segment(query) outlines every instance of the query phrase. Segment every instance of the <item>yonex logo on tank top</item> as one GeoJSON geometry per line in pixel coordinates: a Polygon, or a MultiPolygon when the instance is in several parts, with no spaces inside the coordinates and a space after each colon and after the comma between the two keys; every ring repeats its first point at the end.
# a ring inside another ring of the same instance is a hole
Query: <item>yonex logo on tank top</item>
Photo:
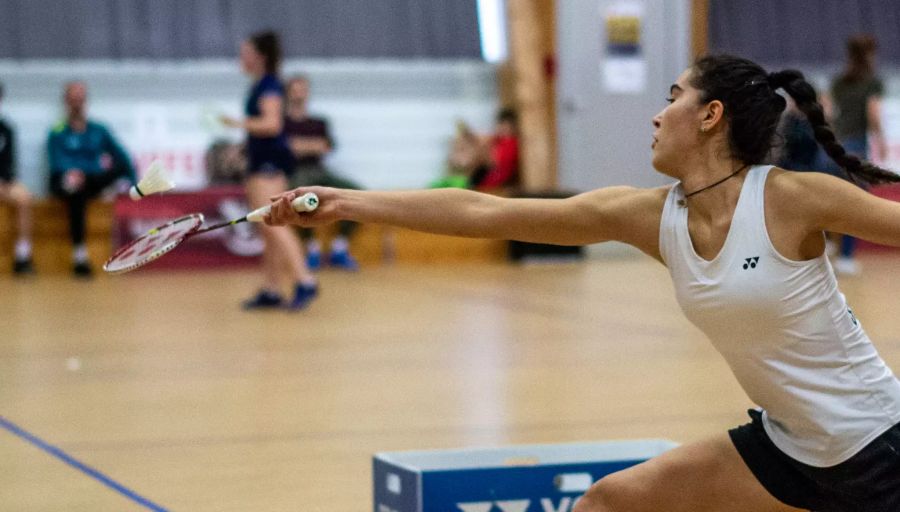
{"type": "Polygon", "coordinates": [[[744,263],[742,268],[745,270],[755,268],[757,267],[757,264],[760,258],[757,256],[758,257],[746,258],[744,261],[744,263]]]}

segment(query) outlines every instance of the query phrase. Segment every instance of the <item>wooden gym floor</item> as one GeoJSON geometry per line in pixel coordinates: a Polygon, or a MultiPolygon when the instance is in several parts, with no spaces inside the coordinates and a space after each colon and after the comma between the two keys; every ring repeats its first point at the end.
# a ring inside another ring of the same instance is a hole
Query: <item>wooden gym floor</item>
{"type": "MultiPolygon", "coordinates": [[[[467,265],[368,267],[358,274],[322,273],[323,295],[307,312],[243,314],[236,306],[257,284],[253,272],[143,272],[84,283],[59,275],[22,281],[0,276],[0,420],[0,511],[128,511],[132,510],[357,512],[371,509],[370,457],[376,451],[654,437],[690,442],[745,422],[748,402],[719,356],[679,312],[664,268],[644,257],[553,266],[467,265]]],[[[900,371],[900,256],[865,256],[863,276],[842,281],[842,288],[887,362],[900,371]]]]}

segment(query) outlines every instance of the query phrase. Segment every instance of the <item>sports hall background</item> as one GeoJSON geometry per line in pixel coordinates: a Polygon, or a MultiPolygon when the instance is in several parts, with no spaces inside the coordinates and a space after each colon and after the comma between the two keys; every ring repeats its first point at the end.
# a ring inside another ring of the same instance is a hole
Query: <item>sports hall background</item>
{"type": "MultiPolygon", "coordinates": [[[[822,89],[843,66],[845,38],[865,31],[879,38],[878,71],[887,85],[883,110],[891,170],[900,170],[900,3],[888,0],[379,0],[0,0],[0,79],[5,89],[0,113],[18,130],[18,177],[37,195],[34,279],[18,280],[9,275],[9,255],[15,235],[11,211],[0,207],[0,417],[34,439],[0,429],[0,511],[143,510],[142,495],[168,510],[370,510],[369,457],[377,451],[649,437],[688,441],[740,422],[745,401],[726,368],[678,313],[662,271],[629,249],[609,244],[586,248],[583,261],[532,266],[506,262],[506,243],[447,239],[364,226],[358,239],[363,269],[355,275],[322,273],[324,300],[301,315],[252,316],[239,312],[237,302],[254,282],[253,266],[159,271],[75,283],[67,273],[68,246],[55,203],[47,197],[46,135],[59,116],[62,83],[83,78],[90,89],[89,114],[114,129],[141,170],[158,158],[173,172],[182,192],[201,192],[206,186],[205,153],[212,141],[242,137],[205,122],[208,111],[239,115],[248,84],[237,63],[238,43],[252,32],[270,27],[282,34],[286,57],[283,75],[305,74],[312,83],[311,111],[329,118],[338,144],[327,165],[371,189],[421,188],[442,175],[457,119],[489,133],[498,107],[512,105],[520,114],[522,191],[574,193],[607,185],[655,186],[668,182],[650,167],[650,118],[664,106],[669,85],[696,55],[709,50],[735,52],[773,68],[798,67],[822,89]],[[606,22],[617,15],[641,19],[637,52],[618,65],[606,22]],[[39,449],[36,438],[69,455],[68,462],[39,449]],[[126,489],[97,481],[78,461],[126,489]]],[[[841,282],[889,363],[900,368],[895,319],[898,253],[870,247],[862,251],[863,274],[841,282]]],[[[92,210],[91,247],[95,264],[114,247],[115,208],[108,202],[92,210]]]]}

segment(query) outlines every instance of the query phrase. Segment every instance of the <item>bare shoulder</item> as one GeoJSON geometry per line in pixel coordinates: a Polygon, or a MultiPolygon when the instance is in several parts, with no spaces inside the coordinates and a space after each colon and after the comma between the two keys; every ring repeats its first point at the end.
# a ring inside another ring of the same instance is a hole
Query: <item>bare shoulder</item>
{"type": "Polygon", "coordinates": [[[670,188],[671,187],[642,188],[627,186],[617,186],[596,190],[586,195],[593,196],[592,199],[601,199],[612,208],[619,210],[653,210],[657,209],[661,212],[670,188]]]}
{"type": "Polygon", "coordinates": [[[641,223],[648,222],[654,225],[658,225],[662,214],[664,205],[671,187],[667,186],[665,187],[649,188],[629,188],[628,193],[623,195],[623,200],[621,206],[621,213],[632,217],[632,221],[641,222],[641,223]]]}
{"type": "Polygon", "coordinates": [[[821,173],[801,173],[786,171],[774,170],[766,189],[766,216],[773,215],[780,219],[787,219],[810,231],[828,231],[846,234],[885,245],[900,246],[900,203],[876,196],[845,180],[821,173]]]}
{"type": "Polygon", "coordinates": [[[635,188],[634,192],[636,200],[651,205],[657,206],[661,209],[666,200],[671,189],[671,185],[652,188],[635,188]]]}
{"type": "Polygon", "coordinates": [[[828,200],[835,199],[848,193],[852,194],[858,191],[858,188],[842,179],[820,172],[804,172],[790,171],[775,167],[771,170],[766,186],[766,199],[771,206],[781,209],[797,210],[807,208],[817,209],[828,205],[828,200]]]}
{"type": "Polygon", "coordinates": [[[608,219],[615,220],[616,224],[628,230],[636,222],[644,221],[655,216],[658,223],[670,187],[642,188],[627,186],[615,186],[598,189],[575,196],[573,200],[580,204],[585,208],[594,210],[608,219]]]}
{"type": "Polygon", "coordinates": [[[652,188],[618,187],[603,190],[603,194],[608,194],[611,199],[606,204],[608,218],[612,221],[611,238],[634,246],[658,260],[662,261],[659,251],[659,228],[666,199],[671,186],[652,188]]]}

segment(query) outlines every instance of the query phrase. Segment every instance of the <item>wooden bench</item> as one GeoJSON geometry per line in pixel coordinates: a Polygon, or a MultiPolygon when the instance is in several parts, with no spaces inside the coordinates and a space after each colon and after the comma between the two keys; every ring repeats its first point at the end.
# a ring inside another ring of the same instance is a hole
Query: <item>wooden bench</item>
{"type": "MultiPolygon", "coordinates": [[[[382,225],[361,225],[353,235],[351,243],[351,252],[362,265],[384,263],[445,264],[467,262],[498,262],[506,260],[507,250],[507,241],[474,239],[436,235],[382,225]]],[[[323,247],[327,247],[330,239],[336,231],[332,225],[321,230],[317,235],[323,240],[323,247]]]]}
{"type": "MultiPolygon", "coordinates": [[[[361,225],[352,237],[351,251],[363,266],[385,263],[444,264],[466,262],[505,261],[508,244],[504,241],[471,239],[434,235],[379,225],[361,225]]],[[[38,199],[34,205],[33,258],[38,275],[70,273],[72,248],[69,237],[67,212],[64,203],[56,199],[38,199]]],[[[114,225],[114,208],[111,202],[96,200],[90,204],[87,216],[87,243],[90,256],[96,271],[112,253],[112,232],[114,225]]],[[[17,237],[14,211],[11,206],[0,207],[0,274],[11,274],[13,246],[17,237]]],[[[324,248],[337,231],[335,225],[318,229],[324,248]]]]}
{"type": "MultiPolygon", "coordinates": [[[[34,206],[33,256],[36,270],[40,274],[70,273],[72,264],[72,248],[70,240],[68,216],[65,204],[57,199],[36,199],[34,206]]],[[[87,214],[86,240],[90,257],[97,270],[102,263],[111,255],[111,232],[113,224],[113,206],[111,202],[100,200],[90,202],[87,214]]],[[[0,207],[0,274],[10,274],[12,269],[13,247],[17,237],[17,230],[15,212],[11,206],[0,207]]]]}

